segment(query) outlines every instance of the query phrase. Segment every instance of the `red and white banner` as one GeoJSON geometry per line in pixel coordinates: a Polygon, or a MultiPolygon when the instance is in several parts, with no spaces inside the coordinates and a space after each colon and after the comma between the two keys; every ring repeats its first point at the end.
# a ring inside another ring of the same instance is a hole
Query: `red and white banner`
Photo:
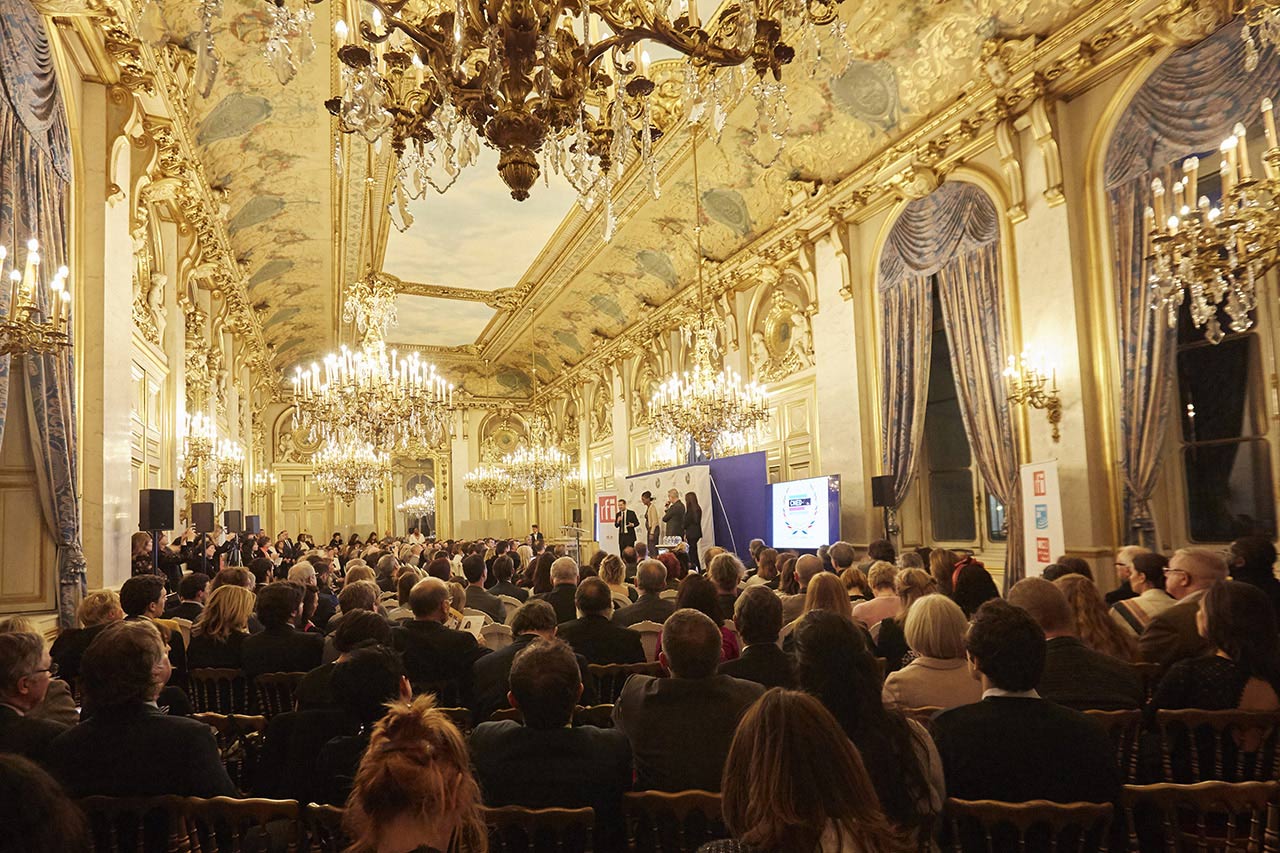
{"type": "Polygon", "coordinates": [[[1057,463],[1055,459],[1021,466],[1021,476],[1026,577],[1038,576],[1059,556],[1065,553],[1065,547],[1057,463]]]}

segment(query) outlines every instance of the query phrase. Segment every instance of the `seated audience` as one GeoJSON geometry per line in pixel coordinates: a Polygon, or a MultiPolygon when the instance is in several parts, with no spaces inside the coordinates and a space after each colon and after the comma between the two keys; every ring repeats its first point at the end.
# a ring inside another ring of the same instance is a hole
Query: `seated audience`
{"type": "Polygon", "coordinates": [[[295,690],[295,702],[299,711],[334,707],[336,703],[331,686],[334,667],[356,650],[372,645],[390,645],[392,626],[379,615],[370,611],[361,610],[351,612],[334,633],[332,639],[338,656],[335,662],[322,664],[308,672],[301,680],[295,690]]]}
{"type": "Polygon", "coordinates": [[[337,659],[338,653],[333,644],[333,636],[341,624],[346,614],[359,611],[375,612],[382,616],[382,610],[378,602],[380,591],[376,584],[370,580],[353,581],[348,574],[348,579],[339,595],[339,612],[329,620],[327,627],[328,636],[325,642],[322,663],[330,663],[337,659]]]}
{"type": "Polygon", "coordinates": [[[898,571],[897,567],[885,560],[872,563],[867,575],[874,597],[868,601],[862,602],[853,607],[853,618],[869,629],[883,620],[895,618],[901,610],[902,604],[895,585],[895,581],[898,571]]]}
{"type": "Polygon", "coordinates": [[[1117,552],[1114,565],[1116,579],[1118,584],[1117,588],[1105,594],[1106,603],[1110,607],[1114,607],[1118,602],[1136,597],[1139,593],[1134,590],[1129,582],[1133,569],[1134,558],[1142,554],[1149,554],[1153,552],[1140,546],[1130,545],[1123,547],[1117,552]]]}
{"type": "Polygon", "coordinates": [[[356,728],[356,733],[332,738],[320,750],[315,763],[323,802],[341,805],[347,800],[357,768],[369,744],[373,728],[386,711],[389,702],[409,702],[412,698],[412,690],[398,657],[386,647],[373,645],[352,651],[346,657],[335,664],[330,685],[336,706],[344,711],[348,719],[356,728]]]}
{"type": "Polygon", "coordinates": [[[907,853],[918,849],[881,811],[874,786],[859,754],[829,711],[818,701],[805,693],[772,689],[748,709],[734,735],[723,774],[722,809],[732,840],[705,843],[698,853],[756,853],[760,851],[796,851],[800,853],[907,853]]]}
{"type": "MultiPolygon", "coordinates": [[[[635,588],[626,582],[627,575],[627,568],[622,558],[616,555],[606,554],[602,559],[599,566],[599,578],[608,585],[611,595],[615,600],[633,603],[637,601],[638,594],[635,588]]],[[[635,573],[635,565],[632,565],[631,578],[635,573]]]]}
{"type": "Polygon", "coordinates": [[[1166,668],[1180,660],[1199,656],[1209,651],[1208,641],[1201,635],[1197,627],[1200,600],[1213,583],[1226,579],[1228,568],[1226,561],[1219,552],[1205,548],[1184,548],[1176,551],[1165,570],[1165,590],[1178,602],[1152,618],[1139,639],[1140,656],[1143,661],[1159,663],[1166,668]]]}
{"type": "Polygon", "coordinates": [[[895,672],[907,663],[913,655],[905,636],[904,625],[910,609],[916,601],[937,591],[936,580],[922,568],[907,568],[899,571],[894,582],[901,608],[896,616],[882,620],[872,632],[875,640],[876,656],[886,659],[886,673],[895,672]]]}
{"type": "Polygon", "coordinates": [[[851,620],[853,607],[843,584],[836,575],[825,572],[810,580],[807,586],[801,618],[811,612],[819,610],[836,613],[844,618],[851,620]]]}
{"type": "Polygon", "coordinates": [[[1064,595],[1072,612],[1074,625],[1074,634],[1086,647],[1119,660],[1130,662],[1137,659],[1137,643],[1135,638],[1116,624],[1109,614],[1105,600],[1091,579],[1078,573],[1070,573],[1053,582],[1064,595]]]}
{"type": "Polygon", "coordinates": [[[984,698],[979,702],[945,711],[934,719],[931,731],[945,767],[947,796],[965,799],[991,799],[1015,802],[1043,799],[1059,802],[1115,802],[1121,789],[1114,749],[1104,729],[1081,713],[1040,697],[1034,690],[1042,675],[1045,653],[1044,633],[1028,612],[999,599],[987,602],[977,611],[965,641],[970,665],[982,684],[984,698]]]}
{"type": "Polygon", "coordinates": [[[186,575],[178,582],[177,601],[171,606],[167,606],[162,615],[163,619],[170,619],[181,618],[193,623],[198,619],[205,603],[206,595],[206,589],[210,580],[208,576],[199,572],[193,572],[186,575]]]}
{"type": "MultiPolygon", "coordinates": [[[[720,627],[722,638],[722,661],[737,659],[740,652],[740,639],[733,629],[725,626],[725,616],[720,610],[718,597],[714,585],[702,575],[692,574],[682,580],[675,603],[678,609],[693,609],[703,613],[720,627]]],[[[662,640],[660,635],[656,645],[656,654],[660,655],[662,650],[662,640]]]]}
{"type": "Polygon", "coordinates": [[[44,762],[51,742],[69,728],[66,724],[34,718],[30,715],[42,705],[57,669],[45,647],[44,638],[37,633],[0,633],[0,753],[14,753],[37,762],[44,762]]]}
{"type": "Polygon", "coordinates": [[[213,591],[193,628],[188,656],[188,665],[191,669],[202,668],[220,668],[241,669],[243,665],[243,642],[249,635],[248,621],[257,602],[255,595],[242,586],[221,586],[213,591]]]}
{"type": "Polygon", "coordinates": [[[302,586],[289,581],[281,581],[268,585],[259,592],[257,603],[258,616],[264,627],[262,632],[250,636],[242,641],[243,669],[247,678],[251,680],[264,673],[307,672],[320,665],[324,643],[322,635],[298,631],[293,623],[302,610],[303,598],[302,586]]]}
{"type": "Polygon", "coordinates": [[[490,592],[498,596],[506,596],[514,598],[522,603],[528,599],[529,591],[514,584],[512,580],[515,571],[512,558],[507,553],[494,558],[492,570],[496,583],[490,588],[490,592]]]}
{"type": "Polygon", "coordinates": [[[865,573],[859,567],[853,566],[843,570],[840,574],[840,579],[852,604],[855,604],[871,600],[874,594],[865,573]]]}
{"type": "Polygon", "coordinates": [[[437,707],[433,696],[423,695],[409,703],[399,702],[375,725],[355,777],[343,818],[344,827],[352,842],[352,849],[380,853],[403,853],[407,851],[486,850],[488,838],[481,807],[481,792],[472,774],[467,744],[455,725],[437,707]]]}
{"type": "Polygon", "coordinates": [[[556,611],[558,620],[563,623],[575,619],[577,615],[575,608],[575,593],[579,578],[579,568],[572,557],[560,557],[553,562],[550,568],[551,589],[539,597],[551,604],[556,611]]]}
{"type": "Polygon", "coordinates": [[[617,610],[612,617],[614,623],[622,627],[628,627],[639,622],[650,621],[661,624],[676,610],[675,602],[662,598],[661,594],[666,588],[666,568],[660,560],[648,559],[640,562],[637,567],[636,582],[639,594],[635,603],[617,610]]]}
{"type": "Polygon", "coordinates": [[[161,617],[166,596],[164,579],[154,575],[143,575],[129,578],[121,585],[120,596],[121,606],[125,615],[125,621],[150,621],[156,624],[169,647],[169,658],[173,666],[173,686],[180,687],[185,684],[187,665],[184,640],[175,623],[164,621],[157,622],[161,617]]]}
{"type": "Polygon", "coordinates": [[[479,555],[472,555],[463,561],[463,572],[467,582],[465,600],[465,607],[482,612],[495,622],[501,624],[505,622],[507,615],[505,605],[498,599],[497,595],[484,588],[488,577],[488,570],[484,558],[479,555]]]}
{"type": "Polygon", "coordinates": [[[392,645],[402,654],[406,671],[415,691],[439,690],[441,701],[455,705],[468,705],[471,695],[471,673],[474,662],[489,650],[479,646],[473,634],[446,627],[445,623],[449,616],[449,590],[447,585],[435,578],[425,578],[415,586],[409,599],[415,618],[393,629],[392,645]]]}
{"type": "Polygon", "coordinates": [[[77,619],[82,628],[61,631],[50,649],[51,658],[58,664],[60,677],[70,684],[77,682],[81,657],[91,642],[105,627],[124,618],[118,595],[114,590],[102,590],[89,593],[83,599],[77,609],[77,619]]]}
{"type": "Polygon", "coordinates": [[[1280,581],[1275,576],[1276,548],[1271,538],[1256,535],[1241,537],[1230,544],[1228,559],[1230,575],[1232,579],[1257,587],[1266,595],[1277,615],[1280,619],[1280,581]]]}
{"type": "Polygon", "coordinates": [[[631,749],[625,733],[613,729],[571,725],[574,710],[584,690],[575,653],[561,640],[534,639],[516,655],[509,672],[510,702],[523,715],[523,725],[513,721],[484,722],[477,726],[470,738],[473,763],[487,806],[519,805],[532,808],[589,806],[595,809],[596,850],[622,850],[627,846],[622,817],[622,794],[630,788],[632,779],[631,749]]]}
{"type": "Polygon", "coordinates": [[[852,622],[830,613],[817,611],[807,615],[795,631],[799,687],[816,697],[832,713],[861,756],[886,817],[899,828],[922,840],[927,838],[945,797],[940,760],[925,729],[895,709],[886,707],[882,702],[879,668],[862,635],[852,622]]]}
{"type": "Polygon", "coordinates": [[[758,684],[715,673],[722,653],[722,637],[717,623],[698,610],[680,609],[669,617],[663,627],[663,651],[659,659],[672,674],[668,678],[634,675],[627,680],[613,709],[614,726],[628,737],[634,754],[637,788],[676,791],[691,789],[718,790],[725,759],[734,730],[744,710],[765,690],[758,684]]]}
{"type": "Polygon", "coordinates": [[[764,587],[758,585],[744,590],[735,603],[734,620],[740,640],[744,646],[738,658],[722,662],[718,668],[718,673],[760,684],[765,687],[794,687],[796,679],[793,659],[777,645],[782,625],[782,605],[776,594],[764,587]]]}
{"type": "Polygon", "coordinates": [[[715,584],[722,613],[727,615],[734,613],[734,605],[739,593],[739,587],[745,574],[745,569],[736,555],[728,552],[707,557],[708,577],[715,584]]]}
{"type": "Polygon", "coordinates": [[[1162,555],[1144,550],[1133,556],[1126,583],[1135,594],[1131,597],[1122,599],[1114,604],[1111,610],[1112,619],[1134,637],[1141,635],[1153,618],[1177,603],[1165,590],[1165,571],[1169,561],[1162,555]]]}
{"type": "Polygon", "coordinates": [[[591,664],[624,664],[645,662],[645,653],[639,632],[611,623],[612,607],[611,590],[607,583],[599,578],[587,578],[576,589],[575,599],[577,611],[582,614],[580,618],[560,624],[557,634],[591,664]]]}
{"type": "Polygon", "coordinates": [[[1143,698],[1142,688],[1134,671],[1128,663],[1089,647],[1077,635],[1078,621],[1063,590],[1064,582],[1072,578],[1091,586],[1092,582],[1080,575],[1073,575],[1052,583],[1042,578],[1026,578],[1016,583],[1009,591],[1008,602],[1023,609],[1039,624],[1046,638],[1044,667],[1036,689],[1041,697],[1078,710],[1118,710],[1139,708],[1143,698]]]}
{"type": "Polygon", "coordinates": [[[928,569],[937,582],[939,592],[954,598],[954,588],[953,577],[960,558],[955,552],[947,549],[933,549],[929,555],[928,569]]]}
{"type": "Polygon", "coordinates": [[[166,714],[156,707],[156,700],[172,672],[159,629],[148,620],[117,623],[98,634],[82,658],[81,685],[87,711],[84,721],[55,738],[48,752],[48,765],[74,798],[92,795],[127,796],[175,795],[204,797],[237,795],[222,763],[211,727],[195,720],[166,714]]]}
{"type": "Polygon", "coordinates": [[[905,638],[915,657],[904,667],[887,675],[882,692],[883,703],[903,709],[934,707],[945,709],[981,700],[981,687],[971,675],[965,655],[964,638],[969,623],[959,606],[946,595],[929,595],[915,602],[908,612],[904,626],[905,638]]]}
{"type": "Polygon", "coordinates": [[[31,761],[19,755],[0,752],[0,853],[88,853],[91,848],[87,822],[83,813],[51,775],[31,761]]]}
{"type": "Polygon", "coordinates": [[[964,557],[953,576],[953,592],[952,597],[970,619],[980,606],[988,600],[999,598],[999,591],[990,574],[981,563],[970,557],[964,557]]]}
{"type": "MultiPolygon", "coordinates": [[[[79,721],[79,713],[76,701],[71,692],[69,684],[59,676],[59,668],[51,656],[50,663],[50,676],[43,700],[34,708],[24,713],[25,718],[36,720],[44,720],[68,726],[73,725],[79,721]]],[[[0,620],[0,634],[20,633],[39,636],[43,640],[43,633],[32,620],[24,616],[13,616],[0,620]]]]}
{"type": "MultiPolygon", "coordinates": [[[[1059,568],[1058,577],[1075,574],[1093,581],[1093,572],[1088,562],[1082,558],[1063,555],[1054,562],[1059,568]]],[[[1057,578],[1045,578],[1055,582],[1057,578]]]]}
{"type": "Polygon", "coordinates": [[[756,566],[755,571],[747,581],[746,586],[763,585],[772,590],[777,590],[779,583],[778,552],[771,548],[763,547],[756,553],[756,566]]]}
{"type": "Polygon", "coordinates": [[[397,581],[397,606],[387,612],[387,621],[392,622],[401,622],[412,617],[412,611],[408,604],[409,596],[413,587],[423,577],[414,571],[408,571],[401,574],[397,581]]]}
{"type": "Polygon", "coordinates": [[[803,615],[808,585],[812,579],[825,573],[820,559],[815,555],[806,554],[793,559],[793,572],[787,572],[785,564],[781,575],[780,588],[786,594],[782,597],[784,622],[791,622],[803,615]],[[790,582],[786,582],[789,575],[794,579],[790,582]]]}

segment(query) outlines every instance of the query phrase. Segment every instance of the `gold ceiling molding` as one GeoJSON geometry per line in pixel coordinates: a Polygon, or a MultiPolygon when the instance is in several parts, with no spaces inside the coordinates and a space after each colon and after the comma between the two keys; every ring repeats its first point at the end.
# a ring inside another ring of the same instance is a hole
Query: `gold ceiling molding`
{"type": "MultiPolygon", "coordinates": [[[[709,270],[708,297],[715,300],[727,291],[744,288],[753,283],[752,267],[772,266],[826,235],[848,254],[849,241],[836,233],[895,199],[921,197],[934,189],[958,163],[995,141],[996,124],[1028,114],[1042,157],[1057,158],[1057,147],[1042,99],[1054,95],[1076,94],[1156,45],[1194,44],[1231,18],[1232,0],[1115,0],[1094,5],[1050,34],[1016,39],[992,39],[984,48],[980,65],[983,75],[956,103],[936,112],[903,137],[885,147],[833,187],[822,187],[796,204],[775,226],[709,270]]],[[[692,284],[610,341],[594,349],[539,391],[538,404],[556,396],[643,350],[654,336],[675,327],[688,308],[692,284]]],[[[689,154],[686,144],[664,165],[672,172],[689,154]]],[[[1046,161],[1048,174],[1060,174],[1060,163],[1046,161]]],[[[842,289],[851,299],[852,288],[848,281],[842,289]]]]}
{"type": "Polygon", "coordinates": [[[502,288],[494,290],[473,289],[404,281],[388,274],[382,273],[384,277],[391,281],[397,293],[404,295],[440,298],[465,301],[481,302],[491,308],[510,311],[520,304],[515,288],[502,288]]]}

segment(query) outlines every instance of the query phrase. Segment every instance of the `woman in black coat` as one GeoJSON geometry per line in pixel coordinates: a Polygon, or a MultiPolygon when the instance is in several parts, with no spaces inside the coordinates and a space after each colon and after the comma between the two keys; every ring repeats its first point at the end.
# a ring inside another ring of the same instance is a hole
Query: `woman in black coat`
{"type": "Polygon", "coordinates": [[[702,536],[702,511],[695,492],[688,492],[685,496],[684,538],[688,544],[690,566],[691,570],[700,571],[698,544],[702,536]]]}

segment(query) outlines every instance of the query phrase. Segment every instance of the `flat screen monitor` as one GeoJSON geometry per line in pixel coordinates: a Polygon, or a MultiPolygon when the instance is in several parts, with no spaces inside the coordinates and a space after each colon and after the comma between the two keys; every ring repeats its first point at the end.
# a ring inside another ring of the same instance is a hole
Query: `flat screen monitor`
{"type": "Polygon", "coordinates": [[[813,550],[839,539],[840,482],[838,474],[779,483],[771,486],[771,514],[772,536],[770,543],[775,549],[790,548],[813,550]]]}

